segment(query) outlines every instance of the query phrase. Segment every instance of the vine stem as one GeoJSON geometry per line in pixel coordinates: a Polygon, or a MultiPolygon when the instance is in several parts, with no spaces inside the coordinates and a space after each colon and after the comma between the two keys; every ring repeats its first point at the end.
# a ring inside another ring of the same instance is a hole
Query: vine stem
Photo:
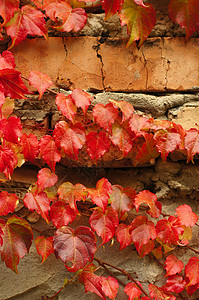
{"type": "Polygon", "coordinates": [[[51,237],[51,235],[46,233],[44,232],[46,231],[42,231],[36,228],[29,224],[32,229],[33,230],[39,233],[44,236],[51,237]]]}
{"type": "Polygon", "coordinates": [[[30,226],[32,229],[33,230],[41,234],[41,235],[45,234],[40,230],[39,229],[32,227],[34,226],[30,226]]]}
{"type": "Polygon", "coordinates": [[[126,285],[124,282],[117,278],[118,277],[114,275],[112,271],[111,271],[104,265],[101,266],[113,277],[123,286],[125,287],[126,285]]]}
{"type": "Polygon", "coordinates": [[[186,245],[187,248],[191,250],[197,254],[199,254],[199,251],[196,250],[190,246],[186,245]]]}
{"type": "Polygon", "coordinates": [[[59,289],[56,293],[57,294],[55,294],[50,298],[49,299],[49,300],[53,300],[64,288],[66,286],[63,286],[63,287],[59,289]]]}
{"type": "Polygon", "coordinates": [[[152,298],[145,292],[145,291],[128,272],[123,269],[122,269],[111,264],[103,261],[98,258],[95,257],[94,260],[98,262],[98,264],[102,266],[103,268],[104,266],[105,265],[110,266],[110,267],[115,269],[117,270],[125,276],[130,280],[134,282],[132,283],[136,283],[134,284],[141,290],[144,295],[150,299],[152,298]]]}
{"type": "Polygon", "coordinates": [[[157,264],[163,268],[165,270],[164,264],[161,263],[154,255],[150,254],[149,253],[150,258],[154,259],[157,263],[157,264]]]}

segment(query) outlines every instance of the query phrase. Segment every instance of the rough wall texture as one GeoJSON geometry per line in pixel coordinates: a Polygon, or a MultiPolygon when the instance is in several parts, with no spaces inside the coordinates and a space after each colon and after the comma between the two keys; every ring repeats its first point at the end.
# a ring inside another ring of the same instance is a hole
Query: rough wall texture
{"type": "Polygon", "coordinates": [[[127,39],[111,38],[85,37],[50,37],[48,43],[42,39],[37,39],[27,40],[18,45],[13,51],[18,69],[24,76],[28,76],[29,72],[34,69],[48,74],[54,81],[59,86],[66,88],[80,88],[93,91],[118,91],[131,92],[135,91],[150,92],[181,91],[199,91],[199,71],[198,69],[199,43],[197,38],[192,38],[187,44],[184,38],[161,38],[159,37],[149,38],[139,50],[135,44],[128,48],[126,48],[127,39]]]}
{"type": "MultiPolygon", "coordinates": [[[[66,92],[76,87],[84,89],[91,93],[94,98],[94,104],[98,102],[106,103],[108,99],[121,100],[126,100],[132,103],[135,109],[143,113],[159,118],[173,120],[188,129],[199,124],[199,41],[197,32],[186,44],[184,37],[184,31],[170,21],[167,14],[168,0],[162,1],[152,1],[157,11],[157,23],[149,38],[139,50],[136,45],[126,48],[127,36],[125,27],[121,27],[116,16],[104,22],[104,14],[90,14],[86,27],[77,35],[71,34],[66,36],[51,31],[48,42],[41,38],[35,39],[28,39],[12,50],[16,60],[17,68],[27,78],[30,70],[36,70],[46,73],[51,76],[54,82],[54,88],[61,88],[66,92]]],[[[157,160],[156,164],[148,168],[130,168],[112,169],[66,168],[62,166],[58,166],[59,186],[63,181],[80,182],[92,188],[101,177],[107,177],[112,184],[118,184],[134,187],[138,191],[146,189],[156,193],[164,208],[164,213],[173,213],[176,207],[184,203],[190,204],[195,212],[199,213],[199,163],[187,165],[185,161],[168,161],[165,165],[161,160],[157,160]]],[[[1,262],[0,283],[0,300],[37,300],[46,295],[52,296],[62,285],[65,277],[69,279],[73,276],[67,273],[63,263],[51,256],[42,266],[33,244],[30,253],[19,263],[19,271],[20,275],[16,275],[1,262]]],[[[52,94],[47,94],[39,101],[37,96],[30,96],[24,100],[16,100],[16,108],[15,112],[23,121],[26,132],[33,132],[40,137],[45,134],[47,129],[52,129],[59,116],[54,103],[55,98],[52,94]]],[[[99,252],[98,256],[109,262],[127,270],[131,273],[135,272],[137,277],[145,287],[148,283],[162,284],[162,270],[155,261],[151,261],[148,256],[138,261],[136,252],[133,246],[127,248],[120,254],[117,244],[110,248],[108,244],[99,252]]],[[[29,166],[25,166],[15,171],[11,182],[1,184],[2,189],[15,192],[23,196],[26,189],[36,181],[37,169],[29,166]]],[[[100,299],[92,294],[84,294],[83,286],[79,282],[66,288],[56,299],[100,299]]],[[[28,212],[20,203],[18,214],[25,217],[39,228],[45,229],[45,223],[33,213],[28,212]]],[[[192,254],[182,248],[178,254],[181,260],[186,263],[192,254]]],[[[196,229],[190,245],[197,249],[199,236],[196,229]]],[[[73,226],[89,223],[87,218],[76,220],[73,226]]],[[[117,299],[128,299],[121,290],[117,299]]],[[[199,299],[198,293],[188,299],[199,299]]],[[[100,269],[99,274],[107,275],[100,269]]]]}

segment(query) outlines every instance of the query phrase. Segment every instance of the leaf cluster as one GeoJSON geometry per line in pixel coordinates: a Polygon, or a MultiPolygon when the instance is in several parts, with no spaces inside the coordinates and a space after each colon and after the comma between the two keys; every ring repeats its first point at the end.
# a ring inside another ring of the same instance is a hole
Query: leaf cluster
{"type": "MultiPolygon", "coordinates": [[[[88,0],[81,1],[77,0],[33,0],[27,5],[21,5],[19,0],[0,1],[0,14],[2,18],[0,37],[2,40],[9,35],[12,41],[10,46],[10,50],[15,45],[26,39],[27,36],[42,36],[47,39],[48,34],[49,20],[51,21],[53,30],[54,29],[61,32],[76,32],[83,29],[87,21],[86,7],[88,6],[88,2],[93,3],[95,0],[88,1],[88,0]]],[[[127,30],[130,36],[127,47],[135,41],[139,41],[139,46],[143,43],[149,35],[156,23],[156,11],[152,5],[142,0],[101,0],[100,2],[103,10],[105,11],[105,20],[116,14],[120,16],[121,25],[127,25],[127,30]]],[[[178,24],[186,30],[186,39],[188,39],[193,33],[199,29],[198,15],[199,5],[197,0],[171,0],[169,4],[168,11],[170,17],[173,22],[178,24]]]]}
{"type": "MultiPolygon", "coordinates": [[[[136,114],[132,105],[124,101],[117,102],[112,99],[107,105],[97,104],[90,109],[92,99],[88,93],[77,89],[67,96],[61,92],[56,94],[56,104],[62,115],[62,120],[57,123],[51,135],[45,135],[39,141],[33,133],[28,135],[22,131],[23,126],[19,118],[12,115],[12,103],[8,97],[15,98],[24,98],[28,91],[22,80],[19,72],[15,70],[15,63],[12,54],[7,50],[0,56],[0,116],[0,172],[4,174],[5,180],[9,180],[15,168],[21,166],[27,161],[34,164],[39,159],[48,165],[43,167],[39,170],[35,184],[31,186],[22,199],[18,198],[16,194],[0,191],[0,248],[1,258],[5,263],[7,267],[18,273],[17,267],[19,262],[30,249],[33,239],[33,231],[27,220],[16,215],[15,210],[20,201],[31,211],[35,211],[48,225],[51,221],[54,226],[54,234],[47,236],[43,233],[35,239],[36,248],[43,262],[52,254],[61,259],[66,268],[70,272],[75,272],[74,278],[78,277],[80,282],[85,286],[85,292],[93,292],[103,299],[115,299],[121,282],[113,274],[108,277],[96,275],[97,267],[95,261],[107,270],[107,266],[115,268],[128,279],[123,291],[132,299],[177,299],[179,293],[185,290],[188,295],[192,295],[199,287],[199,259],[195,256],[190,258],[186,265],[170,252],[179,247],[187,247],[192,237],[192,228],[197,225],[198,217],[189,205],[180,205],[172,215],[168,216],[163,213],[161,204],[158,200],[156,195],[147,190],[143,190],[138,193],[131,187],[124,188],[119,185],[113,185],[105,178],[100,179],[96,184],[96,188],[89,188],[79,183],[74,185],[70,182],[65,182],[57,187],[58,178],[55,173],[57,164],[64,157],[78,161],[80,151],[84,148],[93,163],[105,157],[111,147],[117,151],[120,158],[129,156],[134,164],[150,162],[160,155],[164,161],[170,153],[177,149],[187,155],[187,161],[193,160],[194,155],[199,152],[198,145],[198,129],[193,128],[187,131],[180,126],[172,122],[143,117],[136,114]],[[119,242],[121,251],[127,247],[134,247],[140,258],[151,254],[157,261],[163,261],[162,265],[166,278],[166,282],[161,288],[150,283],[148,287],[149,293],[144,290],[141,284],[125,271],[100,260],[95,256],[99,248],[111,241],[119,242]],[[69,226],[77,217],[83,215],[82,207],[88,210],[89,226],[81,226],[75,228],[69,226]],[[78,118],[81,113],[83,118],[78,118]]],[[[30,84],[34,85],[38,90],[41,98],[44,92],[53,83],[47,75],[32,71],[29,77],[30,84]]]]}

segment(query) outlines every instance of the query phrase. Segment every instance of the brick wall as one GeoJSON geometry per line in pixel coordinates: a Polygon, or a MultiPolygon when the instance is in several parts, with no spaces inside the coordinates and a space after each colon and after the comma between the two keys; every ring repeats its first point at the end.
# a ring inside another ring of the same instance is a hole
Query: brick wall
{"type": "MultiPolygon", "coordinates": [[[[81,88],[92,94],[94,98],[94,104],[98,102],[106,103],[108,99],[121,100],[126,100],[132,103],[135,109],[139,112],[159,118],[173,120],[187,129],[199,124],[199,37],[197,32],[187,43],[184,38],[185,32],[177,25],[173,25],[167,14],[167,7],[170,0],[156,1],[151,1],[157,11],[157,23],[150,36],[144,44],[139,48],[135,44],[126,49],[127,37],[126,28],[120,26],[118,18],[115,16],[104,22],[104,14],[91,12],[86,27],[78,34],[63,35],[50,31],[48,42],[42,38],[27,39],[12,50],[15,57],[17,68],[26,78],[31,70],[37,70],[48,74],[54,81],[54,88],[66,92],[75,88],[81,88]]],[[[156,193],[159,199],[163,204],[165,213],[173,212],[178,205],[186,203],[192,206],[196,213],[199,209],[198,203],[199,197],[199,163],[187,165],[185,161],[170,161],[165,165],[161,160],[157,160],[156,164],[148,168],[125,168],[129,164],[111,162],[108,167],[121,167],[120,169],[100,168],[96,169],[82,168],[67,168],[62,165],[57,166],[57,172],[59,179],[58,186],[64,181],[78,182],[93,187],[102,176],[108,178],[112,184],[119,184],[134,187],[138,191],[146,189],[156,193]]],[[[44,264],[40,264],[40,259],[33,245],[29,254],[19,263],[19,271],[20,275],[16,275],[1,262],[0,300],[39,300],[44,295],[53,295],[62,285],[65,277],[71,278],[62,263],[53,257],[49,258],[44,264]]],[[[59,117],[54,101],[56,97],[47,93],[42,99],[38,101],[38,96],[31,95],[25,100],[16,100],[15,114],[22,119],[26,132],[33,132],[39,137],[46,133],[46,128],[52,128],[59,117]]],[[[162,269],[147,257],[137,261],[136,251],[132,248],[126,248],[121,255],[116,245],[110,249],[107,244],[104,249],[100,250],[98,256],[131,272],[136,272],[138,277],[144,286],[149,282],[162,285],[162,269]]],[[[18,193],[24,196],[24,191],[36,180],[37,168],[27,165],[15,171],[10,182],[0,184],[2,189],[18,193]]],[[[58,300],[67,299],[99,299],[96,295],[90,294],[85,295],[83,286],[77,283],[68,287],[57,297],[58,300]]],[[[46,224],[34,213],[29,212],[21,205],[18,210],[19,216],[25,217],[39,228],[44,229],[46,224]]],[[[185,250],[180,249],[180,259],[186,263],[189,257],[185,250]]],[[[191,243],[193,247],[198,248],[198,233],[194,231],[194,236],[191,243]]],[[[74,225],[87,224],[88,220],[78,218],[74,225]]],[[[127,296],[121,291],[116,299],[126,300],[127,296]]],[[[199,295],[194,295],[188,299],[198,299],[199,295]]],[[[99,274],[106,275],[103,271],[99,269],[99,274]]],[[[87,166],[87,162],[83,161],[82,166],[87,166]]],[[[7,45],[1,45],[4,50],[7,45]]]]}

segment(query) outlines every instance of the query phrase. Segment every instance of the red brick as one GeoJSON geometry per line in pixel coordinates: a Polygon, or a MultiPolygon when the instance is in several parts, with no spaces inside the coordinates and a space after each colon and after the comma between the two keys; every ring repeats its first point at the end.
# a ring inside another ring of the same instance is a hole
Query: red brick
{"type": "Polygon", "coordinates": [[[102,90],[101,63],[93,46],[96,46],[98,42],[98,38],[88,38],[90,37],[82,38],[78,37],[74,38],[69,37],[62,40],[62,37],[50,37],[47,41],[41,38],[28,40],[28,39],[21,43],[12,50],[16,61],[17,68],[22,74],[24,76],[28,77],[31,70],[36,70],[47,74],[51,77],[55,84],[62,86],[65,88],[77,88],[86,89],[90,88],[102,90]]]}
{"type": "Polygon", "coordinates": [[[42,39],[33,39],[24,41],[13,49],[18,70],[22,72],[22,75],[28,76],[31,69],[40,71],[48,74],[53,80],[57,84],[66,88],[76,88],[101,90],[105,87],[106,90],[115,91],[126,91],[130,92],[137,91],[168,91],[176,90],[180,91],[198,89],[199,91],[199,39],[193,38],[186,43],[184,38],[148,38],[139,50],[135,44],[126,49],[126,39],[108,39],[100,44],[98,38],[94,37],[68,37],[63,39],[58,37],[52,37],[48,42],[42,39]],[[99,48],[97,52],[97,45],[99,48]]]}

